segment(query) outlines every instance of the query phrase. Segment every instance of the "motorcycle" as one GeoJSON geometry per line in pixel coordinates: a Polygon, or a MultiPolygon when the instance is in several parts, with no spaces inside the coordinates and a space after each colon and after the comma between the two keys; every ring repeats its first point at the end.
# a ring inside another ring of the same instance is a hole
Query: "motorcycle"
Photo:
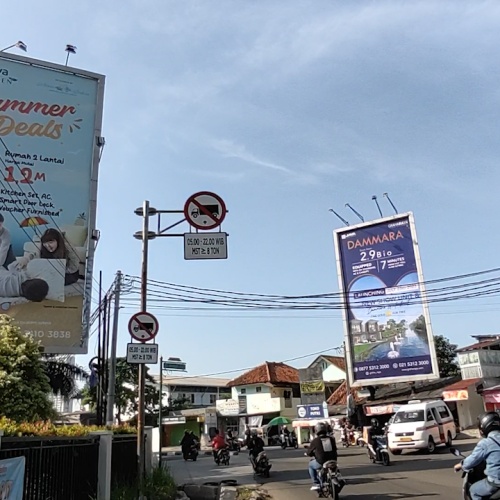
{"type": "Polygon", "coordinates": [[[250,460],[255,474],[268,478],[270,477],[270,470],[272,466],[264,450],[257,455],[257,456],[253,461],[250,455],[250,460]]]}
{"type": "MultiPolygon", "coordinates": [[[[468,472],[462,471],[463,487],[462,485],[463,499],[466,500],[470,500],[470,487],[476,482],[480,481],[486,477],[484,472],[486,465],[484,461],[483,463],[468,472]]],[[[458,450],[452,447],[451,446],[450,452],[456,456],[462,459],[466,457],[458,450]]],[[[490,500],[500,500],[500,489],[488,498],[490,500]]]]}
{"type": "Polygon", "coordinates": [[[214,457],[214,460],[217,465],[229,465],[230,457],[229,450],[226,448],[220,448],[216,453],[214,457]]]}
{"type": "Polygon", "coordinates": [[[348,433],[344,426],[341,429],[341,442],[344,448],[345,447],[349,447],[351,443],[348,437],[348,433]]]}
{"type": "Polygon", "coordinates": [[[318,498],[331,498],[338,500],[341,491],[346,483],[341,474],[336,461],[334,460],[326,461],[318,473],[318,477],[320,481],[320,489],[318,490],[318,498]]]}
{"type": "Polygon", "coordinates": [[[377,447],[376,452],[374,446],[370,443],[366,443],[362,438],[360,441],[361,446],[367,446],[367,453],[370,460],[374,463],[381,463],[385,466],[390,466],[390,459],[386,436],[374,436],[373,439],[377,441],[377,447]]]}
{"type": "Polygon", "coordinates": [[[184,451],[183,456],[183,457],[185,461],[189,460],[196,461],[199,453],[197,443],[193,443],[188,449],[184,451]]]}
{"type": "Polygon", "coordinates": [[[241,448],[241,445],[239,439],[232,437],[234,438],[227,438],[226,440],[229,450],[230,451],[234,451],[239,452],[241,448]]]}
{"type": "Polygon", "coordinates": [[[281,443],[280,445],[282,449],[287,449],[285,448],[289,447],[297,449],[298,447],[298,441],[296,436],[295,433],[291,433],[287,435],[282,434],[281,437],[281,443]]]}

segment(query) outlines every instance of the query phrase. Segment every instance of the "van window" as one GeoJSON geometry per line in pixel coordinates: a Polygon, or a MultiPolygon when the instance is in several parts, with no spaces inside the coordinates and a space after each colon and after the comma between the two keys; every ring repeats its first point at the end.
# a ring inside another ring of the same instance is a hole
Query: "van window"
{"type": "Polygon", "coordinates": [[[397,412],[394,418],[394,424],[400,423],[415,422],[420,422],[424,421],[424,410],[409,410],[407,411],[401,411],[397,412]]]}
{"type": "Polygon", "coordinates": [[[444,406],[440,406],[437,408],[440,418],[442,419],[449,418],[450,416],[450,414],[448,408],[444,406]]]}
{"type": "Polygon", "coordinates": [[[429,409],[427,412],[427,421],[434,421],[435,419],[431,411],[429,409]]]}

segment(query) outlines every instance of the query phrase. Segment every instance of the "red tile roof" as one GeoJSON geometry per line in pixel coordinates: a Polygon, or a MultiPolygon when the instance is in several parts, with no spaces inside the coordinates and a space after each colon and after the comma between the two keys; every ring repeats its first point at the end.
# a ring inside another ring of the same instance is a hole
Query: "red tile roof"
{"type": "MultiPolygon", "coordinates": [[[[331,406],[340,405],[347,405],[347,393],[345,380],[331,395],[327,400],[327,404],[331,406]]],[[[361,399],[357,395],[357,391],[351,388],[351,393],[357,403],[361,399]]]]}
{"type": "Polygon", "coordinates": [[[473,351],[476,350],[483,349],[492,345],[496,344],[500,344],[500,340],[498,339],[491,339],[487,340],[484,340],[473,344],[468,346],[457,349],[457,352],[473,351]]]}
{"type": "Polygon", "coordinates": [[[346,370],[345,360],[344,357],[336,356],[334,356],[322,355],[322,357],[338,368],[345,372],[346,370]]]}
{"type": "Polygon", "coordinates": [[[453,391],[464,390],[482,380],[481,378],[476,378],[472,379],[469,379],[461,380],[443,388],[443,392],[448,391],[453,391]]]}
{"type": "Polygon", "coordinates": [[[291,384],[299,384],[299,373],[297,369],[283,363],[266,361],[264,364],[260,365],[255,368],[232,380],[227,384],[229,387],[245,385],[270,383],[274,385],[291,384]]]}

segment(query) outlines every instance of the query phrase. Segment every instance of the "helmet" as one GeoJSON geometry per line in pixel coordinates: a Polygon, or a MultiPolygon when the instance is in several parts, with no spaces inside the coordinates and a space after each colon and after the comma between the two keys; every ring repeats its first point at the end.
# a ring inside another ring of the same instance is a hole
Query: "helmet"
{"type": "Polygon", "coordinates": [[[379,423],[377,419],[376,418],[372,418],[370,422],[371,422],[371,426],[377,428],[379,427],[379,423]]]}
{"type": "Polygon", "coordinates": [[[253,428],[255,429],[251,429],[251,434],[253,437],[257,436],[257,429],[253,428]]]}
{"type": "Polygon", "coordinates": [[[325,423],[324,422],[320,422],[316,424],[314,428],[315,432],[315,434],[320,435],[326,435],[327,433],[327,427],[325,423]]]}
{"type": "Polygon", "coordinates": [[[478,418],[478,428],[483,435],[487,437],[490,432],[494,430],[500,430],[500,416],[495,412],[492,411],[481,414],[478,418]]]}

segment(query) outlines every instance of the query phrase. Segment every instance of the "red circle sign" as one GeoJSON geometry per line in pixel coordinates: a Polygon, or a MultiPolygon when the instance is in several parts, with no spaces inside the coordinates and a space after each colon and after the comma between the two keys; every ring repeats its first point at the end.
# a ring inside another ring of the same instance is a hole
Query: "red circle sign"
{"type": "Polygon", "coordinates": [[[224,219],[227,212],[224,201],[216,194],[206,191],[201,191],[190,196],[186,202],[184,208],[184,215],[189,224],[198,229],[203,230],[209,230],[219,226],[224,219]]]}
{"type": "Polygon", "coordinates": [[[144,342],[154,339],[159,329],[159,324],[157,318],[148,312],[140,312],[133,315],[130,319],[128,325],[128,329],[131,336],[136,340],[144,342]]]}

